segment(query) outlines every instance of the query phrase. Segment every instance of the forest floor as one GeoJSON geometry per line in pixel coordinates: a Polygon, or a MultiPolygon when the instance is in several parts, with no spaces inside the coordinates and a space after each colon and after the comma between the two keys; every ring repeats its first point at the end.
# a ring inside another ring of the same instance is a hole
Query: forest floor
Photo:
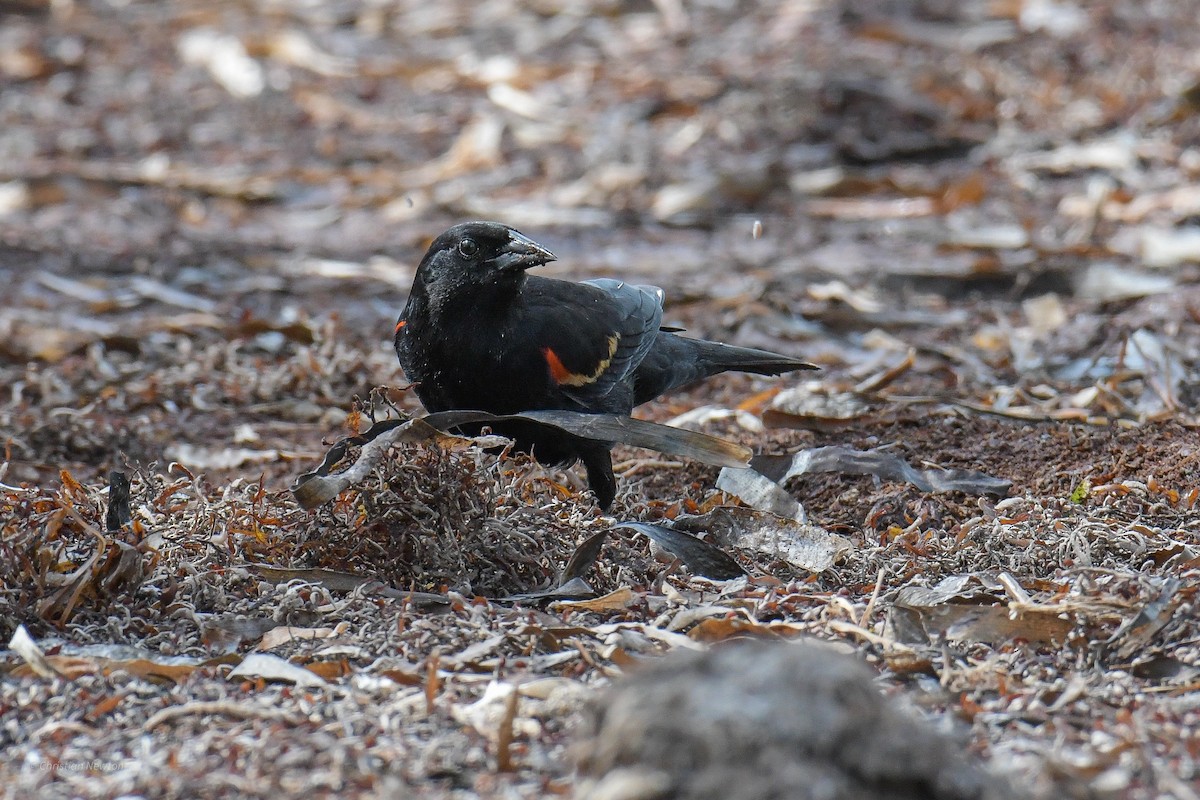
{"type": "Polygon", "coordinates": [[[547,796],[574,792],[572,741],[598,691],[647,657],[744,636],[819,637],[863,658],[887,694],[915,707],[1032,797],[1200,797],[1200,432],[1200,35],[1192,2],[859,2],[494,1],[229,3],[4,0],[0,11],[0,638],[0,797],[547,796]],[[439,231],[471,217],[511,223],[559,255],[541,274],[577,279],[609,275],[666,289],[666,321],[698,336],[804,356],[822,369],[799,377],[722,376],[638,409],[641,418],[687,426],[775,455],[831,446],[873,451],[871,474],[851,474],[846,456],[784,484],[803,509],[757,500],[717,468],[624,446],[616,450],[620,495],[602,516],[578,475],[446,440],[400,444],[366,479],[315,510],[302,509],[288,488],[339,438],[365,428],[373,415],[419,412],[389,342],[420,254],[439,231]],[[669,567],[630,522],[675,524],[710,537],[749,577],[708,582],[697,564],[669,567]],[[129,477],[131,520],[105,524],[112,470],[129,477]],[[607,531],[596,560],[565,570],[580,543],[607,531]],[[769,542],[746,535],[751,517],[772,531],[769,542]],[[914,479],[928,475],[963,478],[951,487],[914,479]]]}

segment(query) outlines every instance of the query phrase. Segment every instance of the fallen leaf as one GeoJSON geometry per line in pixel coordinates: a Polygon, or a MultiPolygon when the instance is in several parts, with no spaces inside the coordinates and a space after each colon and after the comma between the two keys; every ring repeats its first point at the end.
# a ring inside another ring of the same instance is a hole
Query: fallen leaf
{"type": "Polygon", "coordinates": [[[1158,595],[1140,609],[1138,613],[1120,626],[1105,643],[1118,658],[1124,660],[1144,650],[1157,633],[1165,627],[1184,602],[1184,598],[1176,596],[1182,584],[1178,579],[1171,578],[1164,580],[1158,595]]]}
{"type": "Polygon", "coordinates": [[[817,382],[808,382],[780,392],[769,407],[762,415],[763,424],[769,428],[788,428],[822,430],[836,429],[847,426],[870,415],[874,410],[874,405],[857,392],[836,392],[817,382]]]}
{"type": "Polygon", "coordinates": [[[228,674],[228,678],[262,678],[266,680],[283,682],[309,687],[320,687],[328,685],[325,680],[311,671],[274,655],[262,653],[252,653],[247,656],[228,674]]]}
{"type": "Polygon", "coordinates": [[[267,631],[262,637],[256,648],[260,650],[269,650],[295,640],[307,640],[329,638],[337,634],[335,629],[326,627],[314,628],[306,627],[280,626],[267,631]]]}
{"type": "Polygon", "coordinates": [[[516,594],[498,598],[498,602],[532,602],[544,600],[565,600],[595,597],[595,591],[583,579],[575,577],[559,586],[544,590],[516,594]]]}
{"type": "Polygon", "coordinates": [[[48,662],[45,655],[28,634],[24,625],[19,625],[7,645],[21,657],[38,676],[49,679],[62,677],[61,673],[48,662]]]}
{"type": "Polygon", "coordinates": [[[800,625],[788,623],[758,623],[738,616],[707,618],[691,628],[687,635],[693,640],[703,642],[717,642],[740,636],[768,637],[772,638],[800,636],[806,630],[800,625]]]}
{"type": "Polygon", "coordinates": [[[695,575],[715,580],[730,580],[746,576],[746,572],[735,560],[717,547],[690,534],[660,525],[636,522],[615,524],[614,528],[627,528],[643,534],[665,551],[678,559],[695,575]]]}
{"type": "Polygon", "coordinates": [[[795,567],[816,573],[825,571],[843,559],[853,548],[852,542],[844,537],[830,532],[819,526],[751,508],[720,507],[704,515],[679,517],[673,522],[677,530],[711,533],[714,539],[727,546],[748,549],[786,562],[795,567]]]}
{"type": "Polygon", "coordinates": [[[808,473],[831,472],[850,474],[872,475],[883,480],[906,481],[922,491],[934,492],[961,491],[966,493],[1002,496],[1008,493],[1012,482],[972,470],[931,468],[923,469],[914,468],[895,454],[879,450],[860,450],[839,446],[828,446],[803,450],[791,455],[759,455],[752,459],[750,468],[780,484],[792,477],[808,473]]]}
{"type": "Polygon", "coordinates": [[[1027,603],[1013,602],[1003,604],[996,601],[1010,594],[1003,582],[983,573],[948,576],[933,587],[911,586],[901,589],[887,617],[886,628],[892,639],[905,644],[929,644],[941,639],[998,645],[1015,638],[1040,643],[1064,643],[1075,624],[1067,609],[1054,606],[1031,606],[1027,603]]]}
{"type": "Polygon", "coordinates": [[[583,600],[567,600],[556,602],[555,607],[562,609],[600,612],[609,611],[619,611],[623,610],[633,603],[636,598],[631,588],[627,586],[623,586],[611,592],[598,598],[583,600]]]}
{"type": "Polygon", "coordinates": [[[605,529],[589,537],[577,547],[564,568],[560,581],[560,586],[577,578],[581,578],[592,569],[598,558],[609,531],[605,529]]]}

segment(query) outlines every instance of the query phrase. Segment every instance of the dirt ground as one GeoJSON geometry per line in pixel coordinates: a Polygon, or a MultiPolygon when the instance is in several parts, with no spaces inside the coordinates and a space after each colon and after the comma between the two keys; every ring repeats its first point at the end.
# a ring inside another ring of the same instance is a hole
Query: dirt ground
{"type": "Polygon", "coordinates": [[[1200,34],[1193,2],[742,0],[220,3],[0,0],[0,637],[0,797],[545,797],[575,793],[572,747],[588,702],[641,660],[742,636],[822,638],[859,655],[877,672],[879,689],[913,707],[1032,798],[1200,797],[1200,511],[1200,34]],[[337,440],[388,414],[417,413],[389,339],[424,246],[451,223],[492,218],[518,227],[559,255],[542,273],[567,278],[614,276],[665,288],[667,321],[704,337],[802,355],[823,369],[797,378],[720,377],[643,407],[637,412],[779,455],[839,446],[895,457],[909,472],[804,471],[783,483],[807,523],[731,489],[718,468],[624,446],[616,450],[620,491],[611,515],[600,515],[579,476],[453,442],[400,444],[368,478],[314,511],[300,508],[288,487],[337,440]],[[701,534],[754,512],[769,520],[775,544],[711,537],[750,577],[714,583],[659,555],[629,522],[672,523],[701,534]],[[132,520],[106,525],[111,469],[129,476],[132,520]],[[919,476],[989,476],[1011,484],[1004,492],[921,486],[919,476]],[[575,577],[563,570],[582,541],[608,531],[595,565],[575,577]],[[795,533],[813,548],[800,558],[778,540],[795,533]],[[570,576],[585,589],[552,594],[570,576]]]}

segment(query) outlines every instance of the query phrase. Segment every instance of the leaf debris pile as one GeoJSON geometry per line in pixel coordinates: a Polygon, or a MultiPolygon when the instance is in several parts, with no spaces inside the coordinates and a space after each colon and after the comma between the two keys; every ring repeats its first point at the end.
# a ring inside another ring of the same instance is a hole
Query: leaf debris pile
{"type": "Polygon", "coordinates": [[[237,795],[549,796],[579,789],[568,755],[597,692],[649,658],[744,637],[834,639],[874,668],[878,686],[924,710],[943,731],[1035,797],[1195,797],[1196,712],[1200,353],[1195,10],[1190,3],[610,3],[124,4],[27,0],[0,8],[0,278],[0,439],[0,674],[0,796],[237,795]],[[855,472],[786,469],[754,488],[692,461],[621,447],[615,519],[597,516],[577,476],[466,447],[401,445],[362,482],[313,513],[299,509],[285,487],[381,398],[414,414],[386,340],[427,237],[466,217],[494,217],[533,231],[563,258],[545,271],[576,278],[610,275],[665,287],[669,321],[709,338],[803,355],[824,368],[813,382],[727,376],[645,407],[644,413],[773,454],[816,453],[855,472]],[[112,469],[130,476],[128,520],[107,487],[112,469]]]}

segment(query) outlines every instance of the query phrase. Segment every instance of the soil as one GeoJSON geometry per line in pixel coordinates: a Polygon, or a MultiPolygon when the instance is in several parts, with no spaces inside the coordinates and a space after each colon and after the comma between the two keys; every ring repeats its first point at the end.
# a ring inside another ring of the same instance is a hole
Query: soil
{"type": "Polygon", "coordinates": [[[1030,797],[1195,798],[1200,792],[1196,580],[1200,572],[1200,283],[1199,31],[1191,2],[624,2],[314,2],[298,4],[8,0],[0,3],[0,559],[0,797],[540,797],[576,794],[579,731],[602,689],[649,658],[745,637],[824,639],[867,662],[881,691],[921,710],[943,735],[1030,797]],[[570,279],[610,276],[664,287],[667,322],[703,337],[802,355],[822,368],[800,377],[721,376],[637,409],[641,418],[686,426],[772,454],[835,446],[888,453],[918,470],[957,469],[1009,481],[1008,493],[924,490],[909,482],[843,470],[795,475],[784,484],[830,563],[815,568],[745,542],[722,545],[750,577],[715,583],[619,522],[667,523],[744,503],[716,487],[721,468],[619,445],[617,504],[602,516],[579,475],[448,439],[397,445],[367,479],[305,510],[288,488],[338,440],[381,418],[420,413],[389,340],[423,249],[444,228],[469,217],[511,223],[559,255],[543,274],[570,279]],[[130,478],[130,520],[107,526],[112,470],[130,478]],[[608,531],[595,565],[563,575],[579,544],[608,531]]]}

